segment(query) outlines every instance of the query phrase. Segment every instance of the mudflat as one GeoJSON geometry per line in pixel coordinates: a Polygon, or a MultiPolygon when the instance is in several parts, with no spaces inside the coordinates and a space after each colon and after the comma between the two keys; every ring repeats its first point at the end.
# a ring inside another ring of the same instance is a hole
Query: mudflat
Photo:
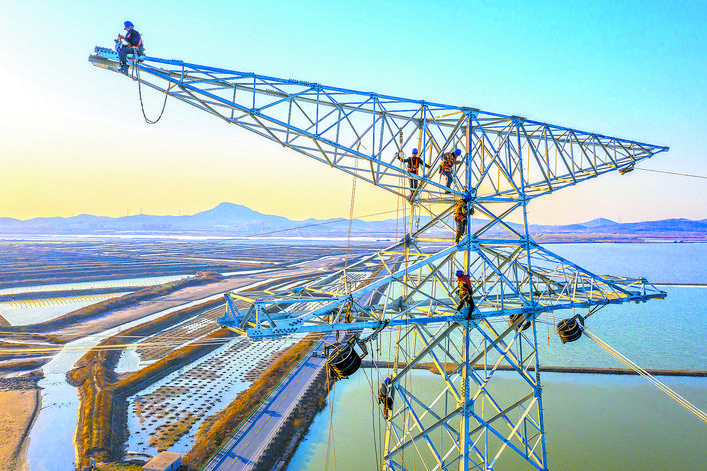
{"type": "Polygon", "coordinates": [[[22,457],[25,440],[38,405],[38,397],[37,390],[15,390],[11,391],[0,391],[0,471],[14,471],[22,468],[23,461],[22,457]]]}

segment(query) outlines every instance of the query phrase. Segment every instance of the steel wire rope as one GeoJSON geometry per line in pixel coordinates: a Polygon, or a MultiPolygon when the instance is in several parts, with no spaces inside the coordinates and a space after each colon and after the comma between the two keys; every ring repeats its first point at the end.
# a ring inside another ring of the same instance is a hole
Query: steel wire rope
{"type": "Polygon", "coordinates": [[[674,172],[659,170],[642,168],[638,168],[635,170],[639,170],[651,172],[668,174],[680,176],[690,177],[694,178],[707,179],[707,176],[698,175],[674,172]]]}
{"type": "MultiPolygon", "coordinates": [[[[375,414],[375,408],[371,406],[372,416],[372,424],[374,447],[374,452],[376,459],[376,469],[379,470],[382,459],[382,447],[380,457],[377,445],[378,439],[381,435],[380,428],[380,420],[378,420],[378,427],[376,424],[376,420],[377,414],[375,414]],[[377,431],[379,435],[375,435],[377,431]]],[[[364,374],[369,384],[372,394],[374,402],[380,411],[381,407],[380,402],[376,400],[376,391],[373,386],[373,382],[368,377],[364,369],[364,374]]],[[[380,369],[375,359],[376,350],[372,348],[371,359],[376,375],[380,380],[380,369]]],[[[376,340],[377,341],[381,340],[378,336],[376,340]]]]}
{"type": "Polygon", "coordinates": [[[705,423],[707,423],[707,414],[703,411],[695,406],[669,387],[660,381],[638,365],[602,340],[583,326],[580,325],[580,329],[592,340],[603,349],[647,380],[705,423]]]}
{"type": "MultiPolygon", "coordinates": [[[[379,457],[378,446],[378,442],[380,434],[377,425],[377,416],[376,412],[375,407],[371,407],[371,416],[372,422],[371,424],[373,439],[374,452],[376,464],[376,471],[380,470],[380,465],[381,457],[379,457]]],[[[371,385],[372,393],[372,400],[374,404],[378,404],[375,398],[375,393],[372,388],[371,381],[369,381],[369,385],[371,385]]],[[[366,377],[368,381],[368,377],[366,376],[366,377]]]]}
{"type": "Polygon", "coordinates": [[[351,237],[352,226],[356,192],[356,187],[357,177],[355,173],[358,167],[358,160],[356,158],[354,174],[352,178],[352,186],[350,202],[350,207],[348,224],[347,239],[344,270],[343,272],[344,276],[344,282],[347,295],[351,293],[350,285],[348,282],[348,274],[347,270],[348,266],[351,237]]]}
{"type": "Polygon", "coordinates": [[[139,70],[136,58],[133,68],[138,85],[139,98],[142,112],[144,119],[146,123],[152,125],[157,124],[163,115],[166,107],[166,102],[169,95],[169,91],[172,87],[172,84],[168,85],[168,86],[164,93],[165,97],[163,103],[162,108],[158,117],[154,120],[149,119],[146,115],[143,100],[141,88],[141,82],[139,70]]]}
{"type": "MultiPolygon", "coordinates": [[[[241,237],[255,237],[283,232],[286,232],[305,228],[318,226],[336,223],[348,220],[345,218],[335,218],[330,221],[326,221],[317,223],[311,223],[300,226],[290,227],[292,228],[281,229],[265,232],[246,235],[241,237]]],[[[356,216],[356,218],[363,218],[376,216],[396,212],[396,210],[389,210],[385,211],[363,215],[356,216]]],[[[396,223],[396,235],[397,233],[397,221],[396,223]]]]}
{"type": "MultiPolygon", "coordinates": [[[[400,212],[402,212],[402,218],[403,226],[408,227],[407,204],[405,203],[410,203],[411,209],[410,223],[412,220],[412,210],[413,206],[411,200],[408,200],[403,194],[405,186],[405,178],[401,173],[398,178],[400,191],[399,196],[396,201],[396,241],[399,237],[398,224],[400,220],[400,212]]],[[[395,354],[392,358],[394,363],[390,361],[392,352],[388,351],[389,364],[393,363],[394,371],[397,371],[398,361],[400,332],[404,326],[398,326],[398,338],[395,342],[399,345],[395,350],[395,354]]],[[[409,348],[409,336],[407,335],[408,327],[408,316],[406,313],[405,320],[405,326],[406,334],[405,336],[406,348],[409,348]]],[[[407,268],[408,258],[407,243],[402,248],[403,252],[405,268],[407,268]]],[[[405,463],[404,452],[399,455],[404,469],[406,467],[405,463]]],[[[403,287],[400,296],[400,300],[404,299],[405,289],[406,283],[403,283],[403,287]]],[[[386,420],[386,429],[393,426],[387,422],[392,421],[392,410],[391,412],[391,418],[386,420]]],[[[409,231],[406,231],[406,237],[407,235],[409,231]]],[[[404,275],[407,276],[407,270],[404,275]]],[[[407,374],[405,380],[407,382],[407,374]]]]}
{"type": "MultiPolygon", "coordinates": [[[[381,409],[380,402],[376,400],[376,395],[377,391],[373,388],[373,383],[364,368],[364,376],[368,383],[374,399],[374,407],[371,407],[372,428],[373,434],[374,452],[376,459],[376,469],[379,470],[380,468],[380,461],[382,461],[382,454],[379,460],[379,457],[377,443],[378,437],[377,439],[376,432],[377,429],[376,424],[376,419],[375,408],[381,409]]],[[[372,360],[373,365],[377,375],[380,379],[380,376],[376,361],[372,360]]],[[[373,375],[371,373],[371,378],[373,375]]]]}
{"type": "Polygon", "coordinates": [[[336,463],[335,446],[333,430],[333,410],[336,382],[334,382],[333,386],[330,386],[330,375],[328,366],[325,366],[327,373],[327,394],[330,402],[329,413],[330,413],[329,428],[326,458],[325,465],[325,470],[329,471],[329,454],[331,449],[333,460],[334,471],[336,471],[336,463]]]}

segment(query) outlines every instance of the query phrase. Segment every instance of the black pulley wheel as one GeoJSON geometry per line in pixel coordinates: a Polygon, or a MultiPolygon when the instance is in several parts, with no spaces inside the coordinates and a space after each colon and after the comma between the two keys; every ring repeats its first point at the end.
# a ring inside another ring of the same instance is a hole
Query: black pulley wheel
{"type": "Polygon", "coordinates": [[[563,344],[568,342],[572,342],[577,340],[581,337],[582,333],[580,321],[579,322],[576,315],[575,317],[568,319],[563,320],[557,324],[557,331],[560,337],[563,344]]]}

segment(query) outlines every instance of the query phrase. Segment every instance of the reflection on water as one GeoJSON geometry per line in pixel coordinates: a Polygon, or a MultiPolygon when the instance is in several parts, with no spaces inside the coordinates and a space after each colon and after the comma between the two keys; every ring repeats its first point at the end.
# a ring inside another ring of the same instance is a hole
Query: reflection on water
{"type": "MultiPolygon", "coordinates": [[[[548,463],[552,470],[584,470],[588,471],[677,469],[686,470],[705,469],[707,434],[705,424],[639,377],[565,374],[545,373],[543,377],[544,404],[548,463]]],[[[385,434],[383,419],[374,402],[374,397],[366,377],[376,374],[374,370],[362,369],[352,378],[337,383],[333,395],[333,446],[329,452],[329,469],[333,469],[334,451],[336,456],[336,469],[354,471],[380,469],[381,437],[385,434]]],[[[293,471],[318,471],[326,468],[330,411],[329,406],[317,417],[287,469],[293,471]]],[[[707,409],[707,378],[660,378],[669,386],[702,409],[707,409]]],[[[531,469],[506,451],[494,469],[531,469]]],[[[435,381],[431,373],[416,370],[412,380],[416,390],[423,390],[435,381]]],[[[514,385],[519,381],[506,373],[497,386],[512,394],[514,385]]],[[[426,469],[418,461],[416,469],[426,469]]]]}
{"type": "MultiPolygon", "coordinates": [[[[590,331],[644,368],[699,370],[707,370],[707,350],[704,346],[704,341],[707,337],[707,324],[704,320],[704,308],[707,304],[707,287],[679,287],[667,286],[661,288],[668,293],[664,300],[653,300],[641,304],[629,303],[606,306],[587,319],[585,325],[590,331]]],[[[573,343],[562,344],[554,329],[554,324],[562,319],[578,314],[587,315],[587,309],[573,311],[556,311],[547,315],[548,323],[538,323],[538,347],[541,364],[549,366],[586,366],[626,368],[623,364],[601,349],[586,336],[573,343]]],[[[381,360],[392,361],[396,332],[392,329],[387,329],[378,336],[382,339],[375,346],[381,360]]],[[[499,329],[508,326],[506,317],[492,321],[499,329]]]]}
{"type": "Polygon", "coordinates": [[[4,317],[11,325],[26,325],[44,322],[61,316],[90,305],[109,299],[122,296],[129,292],[119,292],[109,294],[95,295],[67,298],[60,298],[29,300],[10,302],[0,302],[0,315],[4,317]]]}
{"type": "Polygon", "coordinates": [[[707,258],[707,243],[691,243],[687,244],[661,243],[642,244],[638,243],[616,244],[610,243],[564,244],[544,244],[547,249],[598,275],[613,275],[639,278],[643,277],[652,283],[707,283],[707,271],[704,267],[704,262],[707,258]]]}
{"type": "Polygon", "coordinates": [[[166,283],[194,275],[184,274],[182,275],[174,275],[154,277],[148,277],[121,279],[98,281],[73,283],[51,284],[38,285],[17,287],[0,289],[0,295],[9,295],[23,293],[29,293],[49,291],[63,291],[108,288],[127,286],[131,287],[138,286],[149,286],[166,283]]]}
{"type": "MultiPolygon", "coordinates": [[[[638,377],[543,374],[544,400],[549,464],[553,470],[586,469],[704,469],[707,434],[705,425],[638,377]]],[[[587,328],[645,368],[707,369],[707,351],[703,344],[707,331],[703,313],[707,300],[707,288],[663,287],[668,293],[667,300],[605,307],[587,321],[587,328]]],[[[41,382],[43,407],[31,432],[28,459],[32,470],[64,471],[72,469],[74,458],[73,438],[76,428],[78,401],[76,390],[65,382],[65,374],[88,348],[124,329],[187,306],[180,306],[95,336],[73,342],[67,345],[86,347],[82,350],[65,349],[44,367],[45,379],[41,382]]],[[[707,244],[550,244],[551,250],[599,274],[644,276],[653,282],[707,283],[703,262],[707,257],[707,244]]],[[[338,469],[378,469],[382,418],[374,406],[370,389],[362,370],[352,379],[339,382],[335,388],[333,422],[338,469]]],[[[539,339],[539,357],[545,365],[622,366],[586,338],[563,346],[548,325],[546,341],[539,339]]],[[[315,422],[288,469],[324,470],[330,409],[326,409],[315,422]]],[[[701,409],[707,409],[707,383],[706,379],[660,378],[701,409]]],[[[392,331],[385,331],[374,349],[380,359],[391,359],[388,346],[393,344],[392,331]]],[[[105,286],[98,283],[72,284],[78,289],[105,286]]],[[[413,375],[424,386],[426,372],[417,372],[413,375]]],[[[572,312],[555,312],[555,320],[571,316],[572,312]]],[[[262,239],[254,243],[268,245],[279,239],[262,239]]],[[[510,391],[514,380],[508,375],[507,383],[510,391]]],[[[307,240],[308,244],[322,243],[318,240],[307,240]]],[[[107,286],[114,286],[115,280],[110,280],[107,286]]]]}
{"type": "MultiPolygon", "coordinates": [[[[562,470],[665,469],[705,469],[707,432],[705,424],[640,377],[543,373],[542,378],[549,469],[562,470]]],[[[586,320],[586,326],[599,337],[645,368],[707,370],[707,351],[704,347],[707,330],[702,307],[707,305],[707,289],[698,287],[663,287],[668,294],[666,300],[637,304],[609,305],[586,320]]],[[[333,399],[333,428],[338,471],[376,469],[380,461],[381,441],[385,431],[366,376],[376,373],[371,370],[361,370],[351,379],[337,382],[333,399]]],[[[556,366],[582,366],[625,367],[587,338],[563,345],[550,325],[538,324],[539,355],[542,364],[556,366]]],[[[316,419],[306,438],[299,447],[288,470],[323,470],[326,462],[330,411],[328,406],[316,419]]],[[[702,410],[707,410],[707,378],[686,378],[660,377],[662,381],[702,410]]],[[[372,355],[381,360],[392,360],[393,331],[386,331],[381,334],[381,343],[373,345],[372,355]]],[[[527,469],[509,455],[495,469],[527,469]]],[[[418,387],[423,388],[430,373],[418,371],[413,374],[418,387]]],[[[511,374],[500,372],[506,378],[502,383],[512,392],[515,380],[511,374]]],[[[555,312],[556,321],[571,316],[572,312],[555,312]]],[[[330,470],[334,454],[330,450],[330,470]]],[[[416,469],[426,469],[418,461],[416,469]]],[[[378,385],[379,377],[369,380],[378,385]]]]}

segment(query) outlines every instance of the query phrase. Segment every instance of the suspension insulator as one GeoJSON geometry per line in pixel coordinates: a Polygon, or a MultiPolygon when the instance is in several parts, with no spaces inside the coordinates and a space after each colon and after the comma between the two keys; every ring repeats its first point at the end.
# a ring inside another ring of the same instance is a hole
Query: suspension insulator
{"type": "MultiPolygon", "coordinates": [[[[519,332],[525,330],[531,326],[531,322],[527,320],[523,322],[522,322],[516,327],[516,331],[519,332]]],[[[509,320],[511,324],[515,323],[519,318],[524,317],[524,315],[519,313],[520,314],[514,314],[509,316],[509,320]]]]}
{"type": "Polygon", "coordinates": [[[557,324],[557,331],[563,344],[569,342],[577,341],[582,335],[582,330],[581,328],[584,324],[584,320],[581,316],[577,315],[571,318],[563,320],[557,324]]]}
{"type": "Polygon", "coordinates": [[[361,359],[358,353],[356,352],[351,343],[342,343],[332,352],[330,353],[326,363],[331,376],[336,377],[340,379],[349,377],[357,371],[361,365],[361,359]]]}

